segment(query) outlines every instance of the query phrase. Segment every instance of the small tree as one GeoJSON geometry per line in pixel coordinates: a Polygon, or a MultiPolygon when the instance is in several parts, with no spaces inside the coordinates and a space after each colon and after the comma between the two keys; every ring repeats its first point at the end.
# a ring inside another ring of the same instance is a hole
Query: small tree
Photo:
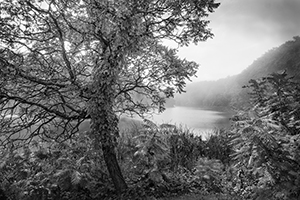
{"type": "Polygon", "coordinates": [[[0,3],[1,12],[0,27],[0,93],[2,124],[1,140],[4,146],[14,139],[29,141],[35,136],[49,137],[59,141],[70,138],[72,134],[76,132],[83,121],[90,119],[93,138],[97,147],[101,147],[108,170],[117,191],[122,191],[127,187],[118,164],[115,153],[116,139],[118,132],[118,113],[134,113],[142,115],[157,107],[162,112],[165,97],[172,97],[175,92],[182,92],[185,85],[185,81],[195,74],[197,67],[196,63],[179,59],[176,55],[176,50],[170,49],[162,45],[162,39],[170,39],[181,45],[187,45],[191,42],[197,43],[213,36],[207,26],[209,21],[202,19],[220,5],[211,0],[128,0],[71,0],[55,0],[51,1],[41,0],[21,0],[13,1],[5,0],[0,3]],[[19,118],[6,118],[8,114],[18,114],[19,118]],[[16,136],[21,131],[22,137],[16,136]]]}
{"type": "Polygon", "coordinates": [[[299,198],[299,186],[300,176],[299,172],[300,168],[299,151],[299,133],[300,113],[299,94],[300,88],[299,82],[294,81],[291,77],[288,77],[286,71],[272,74],[259,80],[250,80],[249,88],[251,88],[251,94],[253,107],[243,115],[239,116],[234,124],[234,129],[235,137],[232,142],[235,152],[233,156],[237,167],[244,170],[245,175],[255,180],[258,187],[268,192],[269,186],[275,187],[275,195],[279,195],[279,193],[284,193],[287,198],[295,197],[299,198]]]}

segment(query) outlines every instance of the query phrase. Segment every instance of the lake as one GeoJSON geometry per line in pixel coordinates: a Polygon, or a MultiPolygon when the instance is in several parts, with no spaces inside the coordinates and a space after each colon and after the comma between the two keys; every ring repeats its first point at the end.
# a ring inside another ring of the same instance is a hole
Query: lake
{"type": "Polygon", "coordinates": [[[229,118],[232,116],[233,112],[227,111],[223,111],[226,109],[214,108],[204,108],[182,107],[172,107],[166,109],[163,113],[154,115],[150,119],[159,124],[164,123],[168,123],[182,126],[184,128],[188,128],[193,130],[195,134],[199,134],[205,137],[211,133],[213,129],[218,128],[218,129],[223,128],[230,128],[230,123],[229,118]]]}
{"type": "MultiPolygon", "coordinates": [[[[174,124],[178,126],[182,126],[184,128],[188,128],[192,130],[195,135],[202,135],[204,139],[211,133],[214,128],[230,128],[230,123],[229,119],[233,113],[229,111],[225,111],[225,109],[219,108],[213,107],[215,108],[204,108],[182,107],[171,107],[166,109],[163,113],[154,115],[151,117],[147,117],[151,120],[159,124],[165,123],[174,124]]],[[[125,117],[120,119],[119,127],[122,132],[127,131],[131,128],[134,123],[135,125],[140,124],[140,121],[136,121],[133,118],[125,117]]],[[[82,132],[90,130],[90,124],[89,120],[84,121],[79,127],[80,132],[82,132]]],[[[137,120],[140,118],[135,118],[137,120]]]]}

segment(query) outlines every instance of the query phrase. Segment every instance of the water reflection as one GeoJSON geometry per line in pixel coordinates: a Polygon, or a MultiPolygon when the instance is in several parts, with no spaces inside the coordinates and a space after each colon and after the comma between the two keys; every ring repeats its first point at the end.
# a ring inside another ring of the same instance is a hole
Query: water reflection
{"type": "Polygon", "coordinates": [[[232,113],[225,111],[217,110],[216,108],[210,109],[206,109],[186,107],[174,107],[172,108],[168,108],[162,113],[158,115],[153,115],[151,119],[155,122],[160,124],[163,123],[169,123],[183,126],[184,128],[188,128],[193,130],[195,134],[200,134],[204,136],[210,133],[213,129],[228,128],[230,127],[230,123],[229,119],[232,113]]]}

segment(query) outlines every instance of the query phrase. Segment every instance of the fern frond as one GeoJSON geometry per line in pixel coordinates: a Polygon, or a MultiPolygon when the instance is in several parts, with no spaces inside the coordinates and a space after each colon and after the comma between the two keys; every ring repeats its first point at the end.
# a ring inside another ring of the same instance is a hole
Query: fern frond
{"type": "Polygon", "coordinates": [[[54,177],[60,178],[69,176],[69,169],[60,169],[62,170],[58,170],[54,175],[54,177]]]}
{"type": "Polygon", "coordinates": [[[57,159],[57,161],[56,161],[59,165],[63,166],[67,166],[71,165],[72,162],[70,158],[59,157],[61,158],[57,159]]]}
{"type": "Polygon", "coordinates": [[[140,134],[136,136],[135,136],[132,138],[134,142],[139,143],[137,144],[144,143],[152,138],[152,135],[146,134],[142,133],[144,134],[140,134]]]}
{"type": "Polygon", "coordinates": [[[76,161],[76,166],[79,167],[81,166],[83,162],[86,157],[87,156],[84,156],[80,158],[76,161]]]}
{"type": "Polygon", "coordinates": [[[145,128],[155,129],[153,130],[158,129],[158,125],[157,127],[156,123],[152,122],[151,120],[145,119],[142,121],[144,122],[143,125],[145,128]]]}
{"type": "Polygon", "coordinates": [[[57,181],[57,185],[63,190],[67,190],[72,186],[71,181],[71,173],[69,169],[63,169],[65,170],[60,170],[53,176],[56,177],[57,181]]]}
{"type": "Polygon", "coordinates": [[[82,174],[76,170],[74,170],[71,174],[71,181],[72,185],[77,185],[81,182],[82,178],[82,174]]]}

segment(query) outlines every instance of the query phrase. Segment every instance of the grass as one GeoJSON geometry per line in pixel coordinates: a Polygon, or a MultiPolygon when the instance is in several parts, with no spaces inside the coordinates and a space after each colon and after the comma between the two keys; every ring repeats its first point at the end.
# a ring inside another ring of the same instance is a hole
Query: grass
{"type": "MultiPolygon", "coordinates": [[[[221,183],[209,169],[213,168],[209,161],[200,162],[198,158],[205,157],[209,154],[212,161],[220,152],[224,152],[224,149],[208,153],[205,149],[216,149],[221,146],[223,140],[211,140],[214,142],[203,141],[201,137],[197,136],[189,129],[181,127],[176,127],[168,124],[158,125],[154,124],[150,121],[143,121],[125,117],[120,119],[119,124],[120,136],[118,139],[119,144],[116,149],[118,159],[124,175],[128,184],[132,189],[128,194],[138,198],[142,196],[154,196],[161,200],[181,200],[185,199],[190,200],[211,200],[216,199],[225,200],[234,198],[226,198],[220,193],[221,183]],[[209,175],[209,180],[203,180],[204,175],[209,175]],[[139,142],[139,138],[145,137],[145,141],[139,142]],[[205,170],[198,171],[200,166],[205,170]]],[[[78,152],[71,146],[66,146],[61,157],[65,159],[64,156],[73,154],[79,158],[84,154],[87,161],[81,161],[87,163],[93,163],[94,156],[93,151],[86,151],[90,153],[86,158],[86,153],[84,149],[78,152]]],[[[109,181],[106,175],[103,179],[99,175],[98,179],[91,178],[90,183],[106,183],[99,187],[97,185],[97,190],[102,189],[104,195],[113,195],[109,192],[111,188],[106,185],[109,181]]],[[[76,143],[78,147],[85,147],[89,145],[86,140],[83,134],[79,134],[73,139],[77,138],[76,143]]],[[[89,121],[85,121],[80,128],[82,132],[89,131],[90,125],[89,121]]],[[[96,172],[79,168],[81,174],[97,174],[96,172]]],[[[96,192],[93,184],[86,189],[91,192],[96,192]]],[[[105,166],[99,162],[95,166],[101,169],[105,166]]],[[[78,162],[77,158],[73,158],[72,162],[78,162]]],[[[58,170],[55,166],[49,163],[52,168],[58,170]]],[[[155,200],[155,197],[149,199],[155,200]]],[[[49,154],[50,157],[55,155],[49,154]]]]}

